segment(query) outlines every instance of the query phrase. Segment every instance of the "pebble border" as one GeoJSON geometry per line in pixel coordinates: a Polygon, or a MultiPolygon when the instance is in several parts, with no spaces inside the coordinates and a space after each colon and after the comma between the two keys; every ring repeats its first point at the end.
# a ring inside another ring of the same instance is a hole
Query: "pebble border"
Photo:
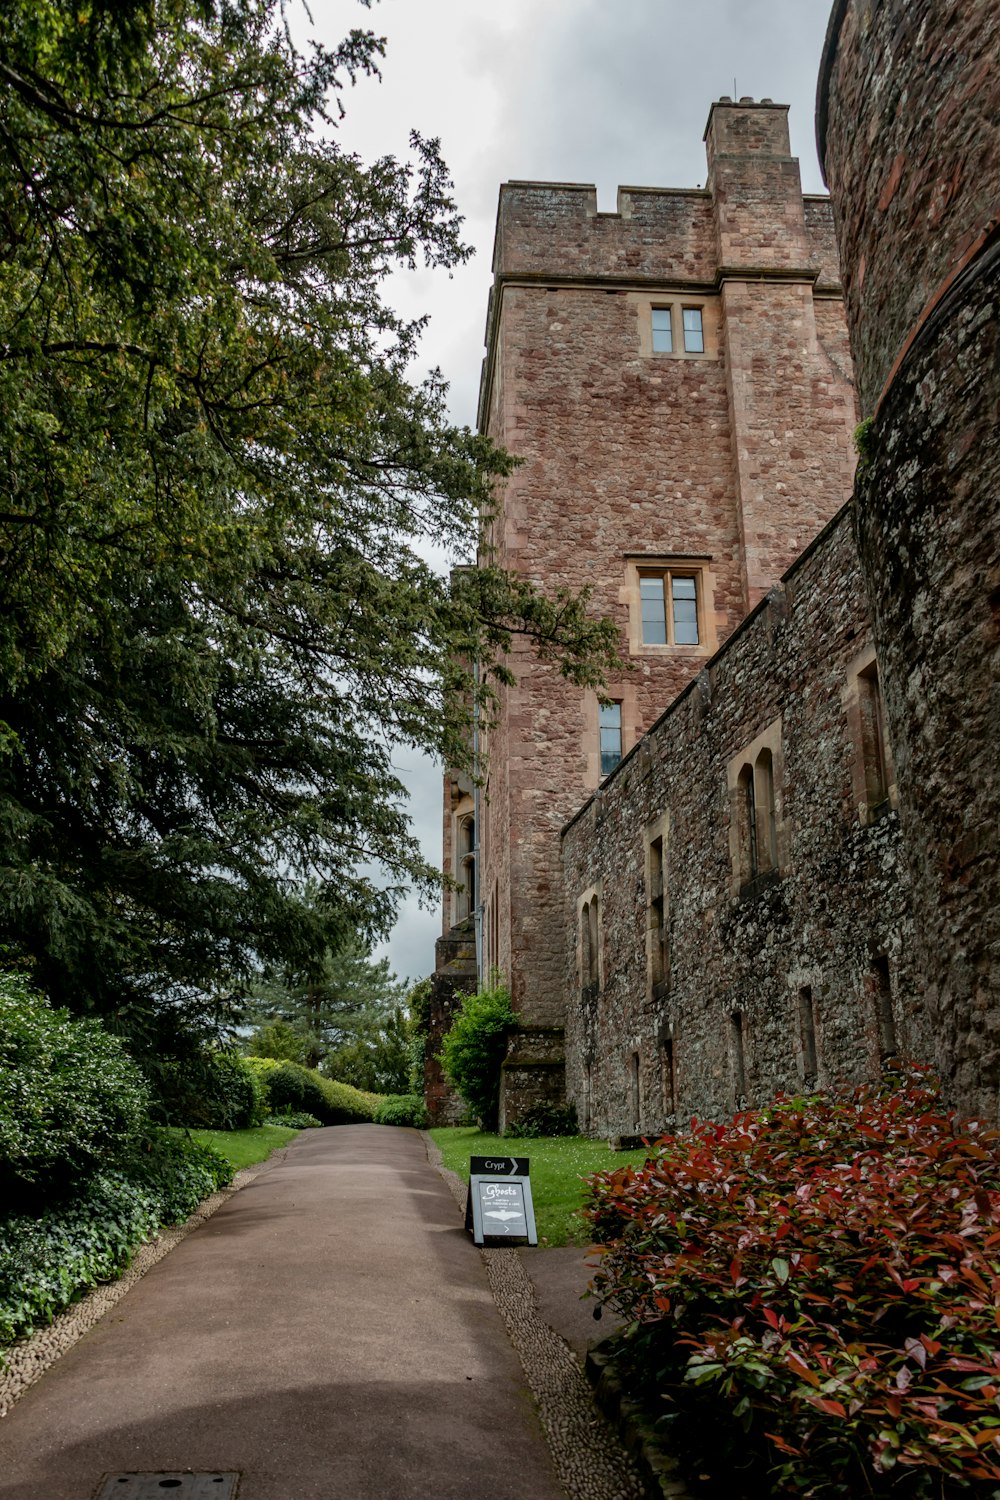
{"type": "MultiPolygon", "coordinates": [[[[515,1248],[500,1247],[481,1250],[493,1296],[534,1397],[558,1478],[570,1500],[648,1500],[663,1493],[680,1498],[682,1490],[663,1491],[649,1487],[650,1470],[637,1463],[624,1448],[615,1429],[596,1406],[594,1394],[574,1350],[540,1317],[532,1283],[515,1248]]],[[[464,1214],[467,1187],[463,1179],[443,1166],[440,1150],[426,1132],[422,1132],[429,1159],[446,1181],[459,1208],[464,1214]]]]}
{"type": "Polygon", "coordinates": [[[216,1192],[201,1202],[191,1216],[181,1224],[167,1228],[156,1238],[141,1245],[119,1279],[101,1285],[55,1317],[51,1324],[18,1341],[3,1353],[6,1362],[0,1369],[0,1420],[33,1384],[113,1307],[117,1304],[140,1279],[190,1233],[209,1218],[238,1191],[249,1184],[265,1167],[282,1158],[288,1147],[281,1147],[264,1161],[238,1171],[229,1186],[216,1192]]]}

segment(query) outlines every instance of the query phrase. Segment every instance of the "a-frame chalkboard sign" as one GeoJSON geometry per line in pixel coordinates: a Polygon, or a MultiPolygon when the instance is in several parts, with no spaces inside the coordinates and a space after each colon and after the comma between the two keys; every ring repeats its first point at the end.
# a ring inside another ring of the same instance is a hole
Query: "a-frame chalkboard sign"
{"type": "Polygon", "coordinates": [[[472,1232],[475,1244],[482,1245],[489,1241],[511,1242],[525,1239],[530,1246],[538,1243],[531,1195],[529,1158],[515,1157],[473,1157],[470,1161],[470,1178],[465,1221],[466,1230],[472,1232]]]}

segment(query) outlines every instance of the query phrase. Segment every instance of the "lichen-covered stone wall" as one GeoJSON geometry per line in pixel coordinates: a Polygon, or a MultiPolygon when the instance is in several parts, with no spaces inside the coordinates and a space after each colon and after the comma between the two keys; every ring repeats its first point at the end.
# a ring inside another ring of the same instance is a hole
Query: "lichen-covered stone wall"
{"type": "Polygon", "coordinates": [[[873,810],[864,805],[863,736],[857,702],[858,672],[870,662],[870,627],[848,510],[832,523],[563,832],[565,984],[571,1003],[566,1035],[567,1090],[586,1129],[609,1135],[657,1131],[696,1115],[721,1117],[744,1103],[763,1103],[779,1091],[878,1076],[884,1054],[894,1050],[930,1056],[931,1043],[923,1012],[913,1004],[912,933],[894,797],[873,810]],[[744,750],[766,742],[773,752],[776,867],[749,880],[740,872],[730,771],[744,750]],[[656,983],[650,969],[651,884],[648,835],[662,831],[668,972],[656,983]],[[578,895],[600,890],[600,985],[583,985],[577,913],[578,895]]]}

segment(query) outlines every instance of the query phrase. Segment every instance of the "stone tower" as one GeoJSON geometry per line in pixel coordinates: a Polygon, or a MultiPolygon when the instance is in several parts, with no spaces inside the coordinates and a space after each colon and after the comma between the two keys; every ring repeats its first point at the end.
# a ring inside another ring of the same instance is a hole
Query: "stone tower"
{"type": "Polygon", "coordinates": [[[504,488],[494,543],[497,560],[548,590],[589,588],[594,611],[619,622],[623,654],[634,669],[608,684],[609,705],[570,685],[524,648],[512,653],[517,685],[503,692],[498,721],[485,746],[486,781],[474,820],[469,790],[448,779],[445,808],[446,865],[468,889],[446,901],[445,932],[475,907],[482,971],[502,970],[522,1023],[505,1064],[503,1114],[508,1122],[544,1098],[561,1097],[565,1009],[559,830],[852,493],[856,412],[830,201],[802,195],[797,161],[790,154],[786,106],[725,98],[712,106],[705,135],[709,173],[704,189],[621,188],[616,213],[598,213],[593,187],[513,181],[501,187],[479,417],[480,428],[523,461],[504,488]]]}
{"type": "Polygon", "coordinates": [[[861,411],[870,420],[857,487],[856,527],[873,616],[899,788],[902,837],[913,885],[917,963],[940,1069],[954,1101],[967,1112],[996,1113],[1000,1080],[1000,616],[1000,424],[1000,71],[1000,14],[993,0],[961,0],[942,8],[931,0],[838,0],[831,19],[820,79],[817,119],[820,153],[835,205],[861,411]]]}

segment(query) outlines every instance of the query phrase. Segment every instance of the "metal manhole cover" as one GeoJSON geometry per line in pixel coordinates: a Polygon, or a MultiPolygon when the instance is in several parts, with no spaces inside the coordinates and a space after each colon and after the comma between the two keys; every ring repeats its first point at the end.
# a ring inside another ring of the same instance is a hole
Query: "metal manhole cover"
{"type": "Polygon", "coordinates": [[[97,1500],[233,1500],[239,1475],[233,1472],[184,1473],[175,1471],[165,1471],[157,1473],[120,1473],[107,1476],[97,1500]]]}

